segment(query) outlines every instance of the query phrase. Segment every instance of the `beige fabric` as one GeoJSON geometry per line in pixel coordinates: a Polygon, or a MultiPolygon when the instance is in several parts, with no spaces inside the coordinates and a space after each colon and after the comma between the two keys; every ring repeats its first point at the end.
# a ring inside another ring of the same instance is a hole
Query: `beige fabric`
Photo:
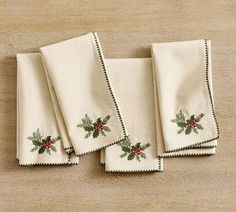
{"type": "Polygon", "coordinates": [[[123,124],[122,116],[119,110],[115,95],[109,82],[109,76],[106,70],[102,53],[96,33],[91,33],[72,39],[54,44],[40,49],[49,81],[55,90],[55,96],[57,100],[53,104],[58,106],[58,113],[55,114],[59,117],[58,121],[65,123],[66,134],[68,133],[69,138],[72,145],[77,155],[83,154],[103,148],[124,139],[126,135],[125,127],[123,124]],[[106,136],[100,135],[94,139],[92,133],[88,138],[84,138],[87,133],[82,127],[78,127],[82,122],[86,114],[94,122],[100,117],[103,119],[108,115],[112,116],[106,125],[111,129],[111,132],[106,132],[106,136]]]}
{"type": "Polygon", "coordinates": [[[215,154],[215,148],[208,148],[217,146],[218,131],[216,121],[213,113],[213,102],[211,102],[210,95],[212,96],[211,65],[211,45],[210,41],[207,41],[207,50],[206,52],[204,40],[195,40],[197,41],[174,42],[168,43],[152,44],[152,57],[154,73],[154,80],[155,102],[157,133],[158,151],[158,155],[169,156],[200,154],[215,154]],[[176,132],[180,129],[175,122],[171,122],[171,120],[175,119],[180,109],[187,118],[194,114],[196,116],[202,113],[205,114],[198,123],[202,124],[203,129],[197,130],[198,134],[194,133],[192,130],[190,134],[185,134],[185,131],[179,134],[176,132]],[[195,149],[185,151],[182,149],[188,149],[193,148],[195,149]],[[173,152],[167,154],[165,152],[173,152]],[[206,56],[207,52],[208,59],[206,56]]]}
{"type": "Polygon", "coordinates": [[[143,145],[148,143],[151,145],[142,152],[146,154],[146,159],[141,157],[139,162],[136,158],[128,161],[128,154],[124,157],[120,156],[125,153],[118,144],[105,148],[105,157],[101,152],[101,163],[105,162],[105,167],[106,171],[118,172],[145,171],[163,171],[163,161],[155,155],[157,146],[156,140],[155,117],[153,116],[154,112],[153,84],[152,73],[152,66],[150,58],[138,58],[136,59],[106,59],[107,66],[109,71],[111,82],[120,104],[120,108],[124,116],[124,120],[128,130],[131,143],[134,145],[139,142],[143,145]]]}
{"type": "Polygon", "coordinates": [[[46,150],[41,154],[38,153],[39,147],[34,152],[30,151],[35,147],[32,141],[28,139],[38,128],[44,139],[46,136],[53,136],[50,138],[57,138],[60,134],[53,109],[52,103],[40,55],[36,53],[34,54],[18,54],[17,57],[17,156],[20,165],[34,165],[41,164],[39,165],[60,164],[77,164],[79,161],[78,157],[73,154],[69,154],[65,151],[61,140],[56,141],[53,145],[56,149],[56,152],[50,151],[50,156],[46,150]]]}

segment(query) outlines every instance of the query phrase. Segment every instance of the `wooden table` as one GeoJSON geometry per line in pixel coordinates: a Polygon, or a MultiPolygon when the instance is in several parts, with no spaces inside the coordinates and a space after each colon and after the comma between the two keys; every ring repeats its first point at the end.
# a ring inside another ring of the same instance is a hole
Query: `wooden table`
{"type": "Polygon", "coordinates": [[[34,1],[26,0],[0,0],[0,211],[127,211],[236,211],[236,205],[236,91],[236,0],[209,0],[205,1],[189,0],[176,1],[172,0],[96,0],[92,1],[38,0],[34,1]],[[16,158],[16,53],[37,52],[39,47],[77,36],[88,31],[97,31],[103,47],[105,57],[150,57],[150,43],[207,38],[212,40],[213,79],[216,113],[220,127],[220,138],[216,156],[194,158],[190,157],[164,159],[164,173],[139,173],[129,174],[105,173],[103,166],[99,164],[99,153],[97,152],[81,157],[80,166],[62,167],[19,167],[16,158]]]}

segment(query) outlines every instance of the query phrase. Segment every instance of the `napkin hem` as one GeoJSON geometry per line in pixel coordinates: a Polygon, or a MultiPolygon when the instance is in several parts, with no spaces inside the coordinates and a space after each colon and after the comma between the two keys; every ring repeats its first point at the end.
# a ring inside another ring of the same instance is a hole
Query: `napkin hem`
{"type": "Polygon", "coordinates": [[[104,145],[106,146],[101,146],[96,149],[95,149],[85,152],[77,154],[75,155],[79,157],[79,156],[87,154],[93,152],[100,150],[107,147],[111,146],[120,142],[126,140],[128,136],[126,135],[125,137],[121,139],[110,144],[104,145]]]}
{"type": "MultiPolygon", "coordinates": [[[[47,163],[19,163],[20,166],[34,166],[49,165],[77,165],[80,163],[78,162],[70,162],[71,156],[72,151],[73,153],[73,149],[71,152],[66,152],[67,154],[67,162],[60,162],[56,163],[58,162],[50,163],[45,162],[47,163]]],[[[17,159],[18,161],[20,160],[18,159],[17,159]]],[[[77,154],[76,156],[78,157],[77,154]]]]}
{"type": "MultiPolygon", "coordinates": [[[[129,173],[134,172],[162,172],[163,170],[163,158],[162,158],[158,156],[158,169],[150,169],[134,170],[117,170],[119,169],[115,170],[105,170],[105,172],[111,172],[115,173],[124,172],[128,173],[131,172],[129,173]]],[[[105,163],[104,161],[104,163],[103,166],[105,163]]]]}
{"type": "Polygon", "coordinates": [[[217,154],[215,153],[189,153],[185,154],[183,153],[179,153],[172,155],[164,153],[166,155],[160,155],[158,156],[162,158],[171,157],[177,157],[181,156],[181,157],[196,156],[209,156],[217,154]]]}

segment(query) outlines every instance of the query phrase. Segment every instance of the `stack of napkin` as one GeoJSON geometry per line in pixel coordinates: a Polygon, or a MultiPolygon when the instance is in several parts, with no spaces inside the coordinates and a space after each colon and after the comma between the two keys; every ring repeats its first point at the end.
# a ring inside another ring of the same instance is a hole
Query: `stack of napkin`
{"type": "Polygon", "coordinates": [[[78,164],[80,155],[95,151],[101,150],[101,163],[105,165],[105,170],[111,172],[130,172],[163,171],[163,157],[195,155],[214,155],[219,133],[214,111],[214,107],[211,74],[211,46],[210,41],[202,40],[151,44],[152,58],[108,59],[104,58],[99,40],[96,33],[89,33],[79,37],[40,48],[39,53],[23,54],[17,54],[17,156],[20,165],[78,164]]]}

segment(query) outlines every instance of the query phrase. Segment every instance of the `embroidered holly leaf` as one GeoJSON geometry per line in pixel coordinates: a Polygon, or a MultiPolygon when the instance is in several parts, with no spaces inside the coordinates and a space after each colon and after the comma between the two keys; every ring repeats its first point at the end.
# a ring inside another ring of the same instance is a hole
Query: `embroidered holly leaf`
{"type": "Polygon", "coordinates": [[[85,119],[82,119],[83,124],[90,125],[92,124],[92,120],[89,118],[87,114],[86,114],[84,118],[85,119]]]}
{"type": "Polygon", "coordinates": [[[176,132],[179,134],[183,132],[185,128],[182,128],[176,132]]]}
{"type": "Polygon", "coordinates": [[[188,126],[185,131],[186,136],[187,135],[191,133],[192,129],[190,126],[188,126]]]}
{"type": "Polygon", "coordinates": [[[196,128],[193,128],[193,132],[197,134],[198,134],[198,132],[196,128]]]}
{"type": "Polygon", "coordinates": [[[35,147],[31,149],[31,152],[37,151],[36,150],[40,147],[36,146],[35,147]]]}
{"type": "Polygon", "coordinates": [[[51,154],[51,153],[49,149],[47,148],[46,147],[46,151],[50,156],[51,154]]]}
{"type": "Polygon", "coordinates": [[[177,123],[178,121],[179,123],[179,119],[172,119],[171,122],[177,123]]]}
{"type": "Polygon", "coordinates": [[[41,142],[36,140],[32,140],[32,143],[36,146],[41,146],[41,142]]]}
{"type": "Polygon", "coordinates": [[[86,138],[91,137],[89,136],[93,133],[91,132],[90,132],[86,134],[85,137],[86,138]]]}
{"type": "Polygon", "coordinates": [[[45,151],[46,147],[45,146],[41,146],[38,152],[40,154],[41,154],[45,151]]]}
{"type": "Polygon", "coordinates": [[[193,121],[195,118],[194,114],[193,116],[192,114],[189,120],[189,121],[193,121]]]}
{"type": "Polygon", "coordinates": [[[182,128],[183,128],[187,125],[183,122],[178,122],[177,125],[182,128]]]}
{"type": "Polygon", "coordinates": [[[138,161],[140,162],[140,157],[141,156],[137,155],[135,156],[138,161]]]}
{"type": "Polygon", "coordinates": [[[199,124],[196,125],[197,128],[202,130],[204,128],[199,124]]]}
{"type": "Polygon", "coordinates": [[[107,136],[106,135],[104,131],[100,131],[100,132],[103,136],[107,136]]]}
{"type": "Polygon", "coordinates": [[[126,152],[120,155],[121,158],[126,157],[128,153],[126,152]]]}
{"type": "Polygon", "coordinates": [[[89,132],[94,130],[93,126],[86,126],[85,125],[84,130],[89,132]]]}
{"type": "Polygon", "coordinates": [[[148,143],[142,146],[142,150],[144,150],[149,147],[152,146],[148,143]]]}
{"type": "Polygon", "coordinates": [[[196,121],[199,122],[205,114],[201,113],[200,115],[196,117],[196,121]]]}
{"type": "Polygon", "coordinates": [[[99,130],[97,129],[95,130],[94,130],[93,134],[93,138],[94,138],[98,137],[99,133],[99,130]]]}
{"type": "Polygon", "coordinates": [[[103,129],[108,132],[112,131],[111,130],[109,127],[105,126],[104,125],[103,129]]]}
{"type": "Polygon", "coordinates": [[[146,159],[146,154],[142,152],[140,152],[140,156],[145,159],[146,159]]]}
{"type": "Polygon", "coordinates": [[[131,147],[135,148],[133,149],[137,149],[141,147],[141,143],[136,143],[136,145],[131,147]]]}
{"type": "Polygon", "coordinates": [[[55,147],[53,146],[51,146],[51,150],[55,152],[57,151],[55,147]]]}
{"type": "Polygon", "coordinates": [[[108,115],[103,119],[104,124],[108,123],[107,122],[111,117],[112,116],[108,115]]]}
{"type": "Polygon", "coordinates": [[[125,152],[129,153],[130,152],[130,148],[126,146],[122,146],[122,151],[125,152]]]}
{"type": "Polygon", "coordinates": [[[55,142],[61,139],[61,138],[59,135],[58,137],[51,139],[51,143],[53,144],[57,143],[55,142]]]}
{"type": "Polygon", "coordinates": [[[129,154],[127,159],[130,160],[134,159],[135,155],[135,153],[131,153],[129,154]]]}

